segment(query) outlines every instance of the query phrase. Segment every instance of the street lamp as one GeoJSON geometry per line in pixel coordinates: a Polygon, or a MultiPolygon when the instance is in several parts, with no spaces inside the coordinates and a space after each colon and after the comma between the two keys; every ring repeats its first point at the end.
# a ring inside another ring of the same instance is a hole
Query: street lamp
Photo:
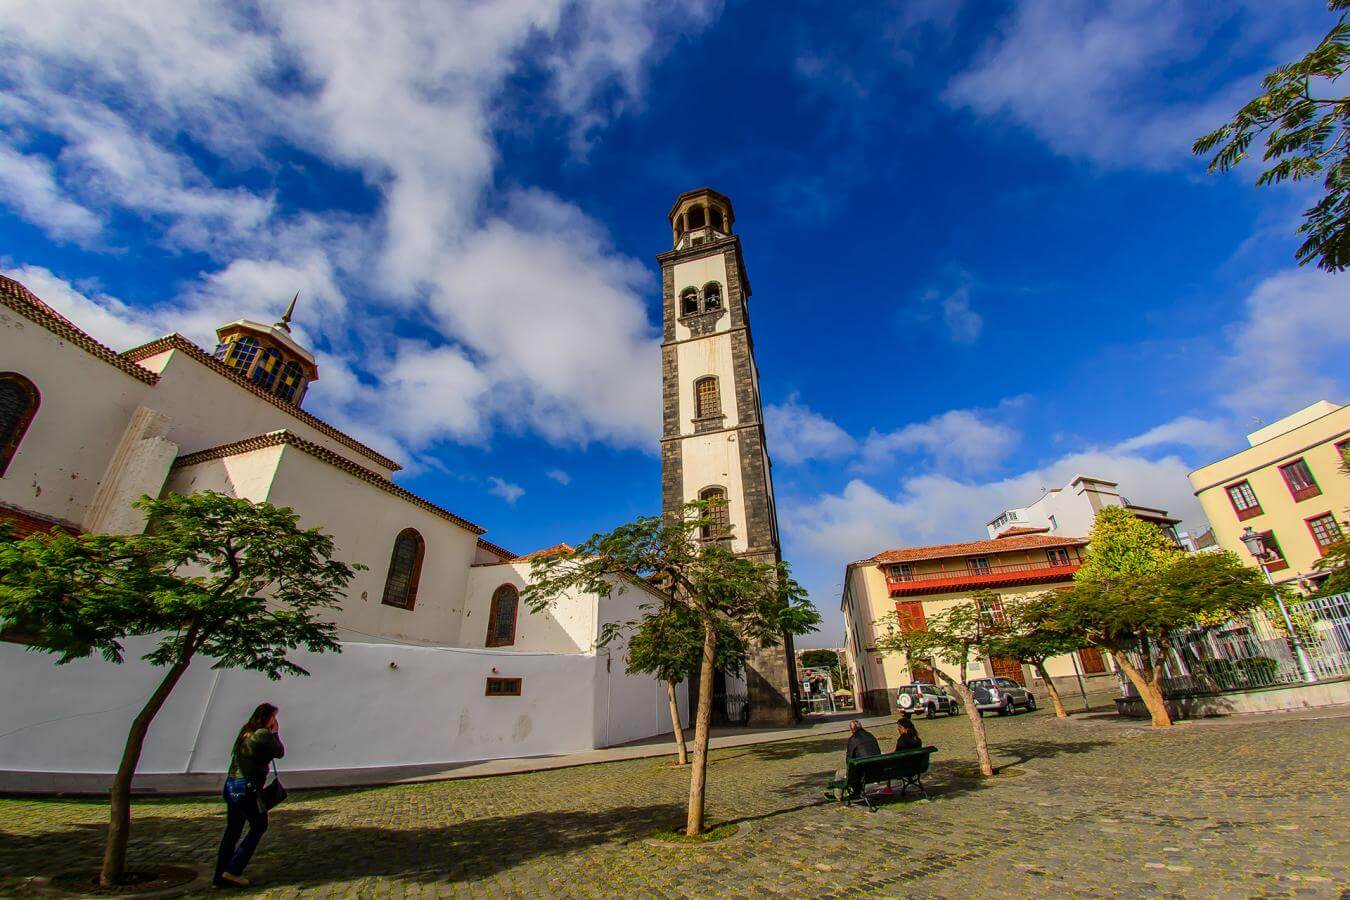
{"type": "Polygon", "coordinates": [[[1312,682],[1316,680],[1304,650],[1295,632],[1290,616],[1266,564],[1266,558],[1271,554],[1263,537],[1255,531],[1248,525],[1239,538],[1257,562],[1267,581],[1273,589],[1275,600],[1288,630],[1289,639],[1294,649],[1301,674],[1304,682],[1312,682]]]}

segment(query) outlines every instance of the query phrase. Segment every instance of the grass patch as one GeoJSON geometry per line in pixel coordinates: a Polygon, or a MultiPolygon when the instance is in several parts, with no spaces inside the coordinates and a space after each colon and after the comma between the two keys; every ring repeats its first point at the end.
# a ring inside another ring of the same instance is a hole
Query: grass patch
{"type": "Polygon", "coordinates": [[[740,826],[735,823],[719,823],[708,827],[700,835],[690,836],[686,835],[682,829],[664,829],[654,832],[651,836],[653,840],[674,844],[684,844],[697,845],[720,841],[734,836],[740,831],[740,826]]]}

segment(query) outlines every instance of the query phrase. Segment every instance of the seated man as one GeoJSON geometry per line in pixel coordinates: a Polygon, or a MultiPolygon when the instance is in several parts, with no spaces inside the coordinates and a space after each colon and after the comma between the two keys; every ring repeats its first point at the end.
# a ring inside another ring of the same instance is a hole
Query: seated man
{"type": "MultiPolygon", "coordinates": [[[[881,751],[877,739],[863,727],[860,721],[854,720],[849,724],[850,734],[846,747],[846,760],[862,757],[879,755],[881,751]]],[[[844,768],[836,771],[835,778],[831,783],[826,795],[832,799],[842,799],[835,792],[846,788],[850,797],[860,796],[864,786],[859,783],[850,783],[847,761],[844,768]]]]}

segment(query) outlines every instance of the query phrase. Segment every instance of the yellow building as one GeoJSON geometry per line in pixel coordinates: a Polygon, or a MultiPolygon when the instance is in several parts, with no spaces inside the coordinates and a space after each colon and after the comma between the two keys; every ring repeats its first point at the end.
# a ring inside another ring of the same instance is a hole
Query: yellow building
{"type": "MultiPolygon", "coordinates": [[[[883,619],[894,612],[907,624],[921,627],[930,617],[959,602],[970,600],[977,591],[994,590],[998,597],[988,612],[996,619],[1008,602],[1069,584],[1085,557],[1087,538],[1013,532],[992,540],[890,550],[847,566],[841,604],[845,622],[845,654],[863,710],[875,715],[895,713],[896,687],[916,681],[936,681],[928,667],[909,661],[901,654],[879,652],[876,642],[887,632],[883,619]]],[[[1060,691],[1078,690],[1080,677],[1087,690],[1101,690],[1114,684],[1107,663],[1098,650],[1089,649],[1048,660],[1046,669],[1060,691]]],[[[987,659],[972,662],[966,677],[1006,676],[1032,688],[1043,687],[1034,672],[1013,660],[987,659]]],[[[954,667],[947,674],[958,677],[954,667]]]]}
{"type": "Polygon", "coordinates": [[[1246,527],[1263,536],[1270,552],[1264,563],[1273,580],[1309,590],[1326,577],[1314,568],[1328,545],[1341,536],[1350,501],[1350,478],[1344,470],[1343,456],[1350,445],[1350,408],[1323,400],[1247,435],[1250,447],[1191,472],[1189,478],[1220,546],[1254,566],[1258,563],[1240,539],[1246,527]]]}

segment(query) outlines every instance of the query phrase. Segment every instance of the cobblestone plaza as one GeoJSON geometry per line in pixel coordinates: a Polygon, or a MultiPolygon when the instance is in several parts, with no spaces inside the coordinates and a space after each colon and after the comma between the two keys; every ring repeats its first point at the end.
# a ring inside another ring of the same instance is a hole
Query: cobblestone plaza
{"type": "MultiPolygon", "coordinates": [[[[655,758],[518,775],[327,792],[296,792],[279,810],[249,873],[258,896],[844,896],[1094,895],[1337,896],[1350,887],[1346,746],[1350,745],[1350,717],[1264,717],[1185,724],[1165,732],[1111,722],[1062,722],[1044,712],[986,720],[996,763],[1009,773],[988,784],[965,776],[975,761],[965,718],[920,722],[924,742],[940,747],[929,782],[930,801],[894,802],[873,813],[824,801],[821,789],[842,757],[843,735],[831,734],[715,751],[710,768],[710,816],[749,822],[751,828],[729,841],[691,849],[654,846],[643,838],[681,820],[688,775],[655,758]]],[[[17,891],[21,877],[97,865],[107,809],[99,802],[0,799],[0,892],[17,891]]],[[[140,801],[136,807],[130,860],[210,864],[223,820],[218,799],[140,801]]],[[[894,727],[879,729],[885,745],[894,727]]]]}

